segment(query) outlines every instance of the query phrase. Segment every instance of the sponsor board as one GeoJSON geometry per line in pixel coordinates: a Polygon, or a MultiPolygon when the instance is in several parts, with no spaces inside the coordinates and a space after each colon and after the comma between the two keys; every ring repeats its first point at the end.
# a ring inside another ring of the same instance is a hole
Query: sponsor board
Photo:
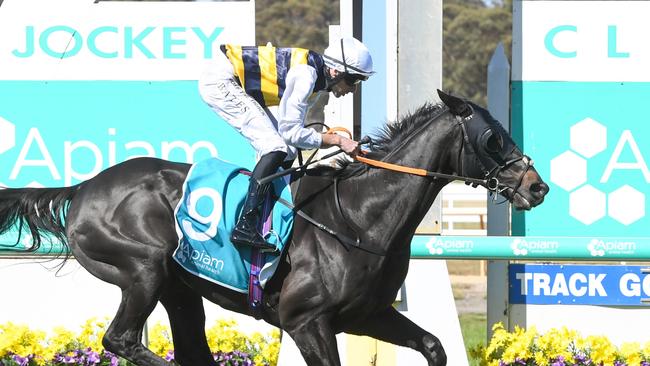
{"type": "Polygon", "coordinates": [[[537,304],[590,305],[647,306],[643,301],[650,300],[650,277],[648,273],[649,268],[641,266],[609,266],[573,265],[517,264],[509,264],[509,304],[537,304]]]}

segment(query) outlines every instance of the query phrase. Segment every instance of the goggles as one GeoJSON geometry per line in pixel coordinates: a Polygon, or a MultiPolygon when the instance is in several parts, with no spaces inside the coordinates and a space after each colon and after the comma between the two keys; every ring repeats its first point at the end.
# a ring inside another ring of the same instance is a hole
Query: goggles
{"type": "Polygon", "coordinates": [[[365,81],[369,78],[366,76],[358,74],[354,74],[344,73],[343,78],[348,85],[352,86],[357,84],[361,81],[365,81]]]}

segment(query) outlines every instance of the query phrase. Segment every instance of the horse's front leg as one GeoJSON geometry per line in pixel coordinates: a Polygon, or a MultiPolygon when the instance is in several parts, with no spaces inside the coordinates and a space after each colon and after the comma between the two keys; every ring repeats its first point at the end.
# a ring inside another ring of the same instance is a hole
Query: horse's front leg
{"type": "Polygon", "coordinates": [[[328,320],[323,316],[310,319],[304,322],[300,322],[298,326],[291,325],[283,326],[283,329],[291,336],[308,366],[339,366],[341,365],[338,353],[338,349],[335,334],[330,325],[328,320]]]}
{"type": "Polygon", "coordinates": [[[447,357],[441,343],[438,338],[424,330],[392,307],[390,307],[385,310],[372,316],[345,329],[346,333],[369,336],[383,341],[402,346],[411,348],[423,354],[428,362],[429,366],[443,366],[447,364],[447,357]]]}

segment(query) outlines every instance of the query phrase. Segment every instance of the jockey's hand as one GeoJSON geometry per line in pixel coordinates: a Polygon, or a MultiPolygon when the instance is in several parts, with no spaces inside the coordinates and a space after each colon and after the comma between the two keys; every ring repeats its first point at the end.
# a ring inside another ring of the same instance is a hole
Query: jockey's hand
{"type": "Polygon", "coordinates": [[[338,146],[344,152],[350,156],[354,158],[359,153],[360,147],[357,141],[347,138],[337,134],[322,134],[322,143],[321,147],[328,148],[326,147],[338,146]]]}
{"type": "Polygon", "coordinates": [[[360,146],[359,146],[358,142],[348,138],[341,136],[340,135],[341,140],[339,146],[344,152],[353,158],[359,153],[360,146]]]}

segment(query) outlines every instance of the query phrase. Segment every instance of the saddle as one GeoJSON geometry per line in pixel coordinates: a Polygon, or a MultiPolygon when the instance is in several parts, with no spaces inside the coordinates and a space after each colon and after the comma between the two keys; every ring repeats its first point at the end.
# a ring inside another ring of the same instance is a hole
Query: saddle
{"type": "Polygon", "coordinates": [[[235,226],[244,202],[247,191],[249,177],[246,170],[241,167],[216,158],[212,158],[197,163],[192,166],[183,185],[183,194],[175,210],[176,228],[179,239],[179,245],[173,255],[173,259],[188,272],[214,283],[238,292],[249,294],[249,304],[254,311],[259,310],[263,287],[273,274],[286,243],[291,235],[294,213],[292,209],[282,204],[275,204],[273,197],[278,197],[284,202],[292,203],[292,199],[287,178],[274,180],[265,201],[261,232],[266,235],[267,241],[279,248],[276,252],[262,253],[258,250],[247,246],[235,245],[230,242],[230,233],[235,226]]]}

